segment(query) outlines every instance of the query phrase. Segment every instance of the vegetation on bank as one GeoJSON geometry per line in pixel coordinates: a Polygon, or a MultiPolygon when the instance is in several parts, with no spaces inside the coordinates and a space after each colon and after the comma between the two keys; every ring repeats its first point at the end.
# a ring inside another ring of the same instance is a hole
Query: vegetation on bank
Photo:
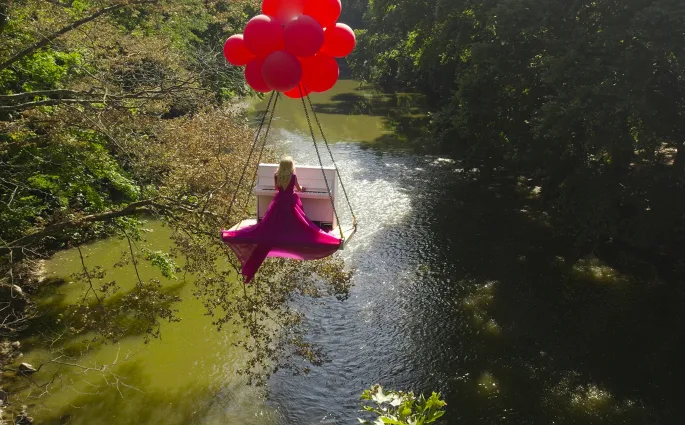
{"type": "MultiPolygon", "coordinates": [[[[217,266],[231,257],[217,237],[218,228],[243,216],[240,210],[227,218],[228,207],[253,136],[234,102],[247,93],[240,71],[226,66],[220,47],[228,35],[238,32],[259,7],[254,0],[11,0],[0,5],[0,327],[0,368],[19,351],[10,341],[40,331],[88,339],[93,345],[115,341],[129,334],[132,324],[149,338],[157,336],[160,322],[178,320],[174,306],[179,301],[160,281],[138,279],[133,289],[124,291],[95,264],[84,263],[78,279],[84,286],[84,299],[68,307],[59,321],[39,330],[32,305],[37,261],[60,249],[73,248],[103,236],[120,236],[132,247],[141,236],[140,215],[151,215],[166,221],[174,231],[175,249],[168,253],[127,251],[120,262],[136,276],[139,263],[150,262],[170,278],[183,271],[195,274],[197,291],[218,328],[228,325],[250,335],[243,345],[253,355],[245,372],[258,383],[277,367],[299,364],[300,356],[316,364],[322,359],[298,326],[303,316],[287,306],[292,294],[345,296],[351,278],[335,260],[298,265],[280,260],[266,264],[255,284],[244,292],[231,269],[217,266]],[[279,322],[278,333],[265,323],[279,322]]],[[[678,0],[580,1],[503,0],[459,1],[356,0],[346,4],[344,20],[360,29],[358,48],[349,62],[356,76],[386,88],[411,88],[426,94],[434,108],[428,131],[439,144],[484,183],[509,181],[529,187],[544,218],[582,254],[593,253],[646,282],[667,283],[666,292],[676,300],[684,295],[679,280],[685,270],[685,136],[684,104],[685,6],[678,0]]],[[[381,417],[387,394],[372,389],[366,396],[382,404],[371,408],[381,417]]],[[[416,399],[395,392],[386,402],[415,407],[416,399]]],[[[408,423],[415,420],[398,411],[389,414],[408,423]]],[[[239,193],[238,205],[247,205],[247,192],[239,193]]]]}
{"type": "MultiPolygon", "coordinates": [[[[254,137],[236,101],[248,93],[241,71],[226,65],[221,46],[228,35],[239,31],[260,6],[257,1],[139,0],[26,0],[4,2],[0,7],[0,298],[0,334],[5,341],[38,333],[88,339],[90,348],[130,335],[131,326],[143,331],[145,338],[157,337],[161,321],[179,321],[174,305],[180,301],[161,281],[141,279],[137,267],[144,261],[156,266],[170,279],[181,272],[194,275],[197,296],[202,299],[218,330],[227,325],[233,331],[248,334],[241,344],[252,356],[244,371],[253,382],[262,383],[276,367],[301,365],[301,358],[317,364],[321,354],[307,342],[299,325],[303,314],[292,309],[288,301],[296,294],[345,296],[351,278],[337,259],[300,264],[276,260],[266,263],[254,284],[245,289],[228,263],[236,260],[217,236],[219,229],[247,214],[249,190],[240,191],[231,217],[226,214],[254,137]],[[68,306],[54,324],[37,319],[31,301],[35,291],[37,262],[59,249],[73,248],[103,236],[117,236],[129,242],[120,262],[137,281],[132,290],[122,290],[98,265],[82,261],[82,272],[76,277],[85,290],[82,299],[68,306]],[[173,230],[173,252],[138,252],[134,247],[141,234],[141,215],[164,219],[173,230]]],[[[69,364],[69,353],[61,352],[54,357],[69,364]]],[[[9,350],[0,367],[13,358],[9,350]]]]}
{"type": "Polygon", "coordinates": [[[373,0],[365,11],[365,29],[358,31],[359,44],[350,61],[355,76],[391,89],[413,88],[427,94],[434,108],[430,125],[430,136],[485,182],[511,177],[533,189],[554,227],[572,241],[579,254],[594,252],[622,269],[650,279],[677,284],[685,269],[685,170],[685,68],[685,5],[677,0],[656,0],[551,2],[544,0],[485,0],[481,1],[373,0]]]}

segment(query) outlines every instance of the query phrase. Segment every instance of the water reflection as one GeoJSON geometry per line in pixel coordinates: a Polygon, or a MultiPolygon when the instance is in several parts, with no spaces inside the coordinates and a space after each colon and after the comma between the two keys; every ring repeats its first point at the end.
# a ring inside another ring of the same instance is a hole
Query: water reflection
{"type": "MultiPolygon", "coordinates": [[[[30,413],[42,424],[127,424],[131,423],[198,424],[216,424],[237,423],[270,424],[278,422],[278,413],[263,404],[263,395],[260,390],[244,385],[244,380],[235,372],[244,365],[246,356],[232,344],[237,336],[229,330],[217,332],[202,303],[193,296],[193,281],[181,279],[177,281],[164,280],[166,290],[179,295],[183,301],[177,304],[180,323],[162,323],[162,338],[145,344],[139,334],[124,338],[118,343],[86,348],[90,341],[80,338],[65,340],[50,332],[25,341],[26,355],[22,360],[37,365],[57,358],[56,350],[73,357],[58,360],[79,365],[69,366],[59,363],[47,363],[34,378],[40,386],[54,377],[52,384],[44,388],[22,382],[25,396],[36,397],[30,413]]],[[[59,252],[46,266],[49,277],[40,296],[43,330],[52,329],[65,305],[81,298],[87,288],[69,278],[81,268],[78,251],[59,252]]],[[[129,247],[124,240],[111,239],[91,244],[82,248],[86,265],[101,264],[107,272],[104,280],[115,280],[124,292],[131,289],[136,279],[129,267],[114,267],[129,247]]],[[[144,241],[137,243],[137,249],[166,250],[170,245],[171,230],[154,221],[147,224],[149,230],[144,241]]],[[[142,279],[162,278],[159,271],[142,262],[139,266],[142,279]]]]}
{"type": "MultiPolygon", "coordinates": [[[[361,147],[372,147],[386,151],[400,148],[415,147],[423,147],[427,149],[430,145],[424,143],[425,126],[430,118],[427,111],[425,98],[415,93],[382,93],[368,86],[361,85],[358,81],[344,79],[339,81],[333,89],[325,93],[314,93],[310,95],[316,113],[329,141],[334,143],[345,142],[353,142],[362,143],[361,147]]],[[[281,96],[276,107],[276,126],[279,131],[292,135],[308,135],[308,124],[303,109],[302,101],[281,96]]],[[[266,101],[255,103],[255,112],[252,116],[255,122],[260,121],[266,101]]],[[[321,140],[313,117],[312,122],[318,139],[321,140]]]]}

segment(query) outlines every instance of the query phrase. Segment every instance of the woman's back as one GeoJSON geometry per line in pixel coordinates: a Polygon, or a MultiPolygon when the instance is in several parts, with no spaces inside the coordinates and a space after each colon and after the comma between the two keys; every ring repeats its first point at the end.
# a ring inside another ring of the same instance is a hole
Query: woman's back
{"type": "Polygon", "coordinates": [[[280,185],[279,184],[278,179],[278,175],[274,173],[274,183],[278,193],[285,192],[290,193],[294,193],[294,189],[297,184],[297,177],[295,173],[294,172],[291,176],[291,177],[289,182],[285,188],[280,185]]]}

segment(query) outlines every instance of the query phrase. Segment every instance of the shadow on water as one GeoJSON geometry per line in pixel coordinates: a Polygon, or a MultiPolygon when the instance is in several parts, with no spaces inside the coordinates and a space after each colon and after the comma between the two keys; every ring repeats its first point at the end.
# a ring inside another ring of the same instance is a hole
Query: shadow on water
{"type": "MultiPolygon", "coordinates": [[[[678,423],[683,373],[677,363],[685,354],[681,329],[685,322],[683,302],[654,285],[622,273],[591,257],[578,258],[568,242],[559,236],[514,182],[486,185],[475,181],[446,160],[387,153],[364,158],[364,167],[352,167],[354,160],[345,162],[350,179],[362,185],[356,195],[361,232],[351,244],[346,259],[355,270],[355,286],[350,300],[343,304],[332,303],[323,308],[309,306],[307,315],[312,337],[331,356],[331,363],[316,369],[305,379],[279,375],[270,382],[275,403],[286,417],[281,423],[303,423],[303,418],[312,418],[312,423],[335,424],[352,423],[358,407],[355,401],[361,389],[373,384],[420,392],[441,391],[448,403],[445,424],[614,424],[657,425],[678,423]]],[[[337,153],[348,152],[341,145],[337,153]]]]}
{"type": "MultiPolygon", "coordinates": [[[[654,285],[622,274],[593,258],[576,258],[566,241],[556,235],[513,184],[489,187],[458,177],[432,195],[422,194],[426,186],[410,189],[415,211],[438,210],[439,219],[428,222],[435,239],[430,242],[443,250],[415,273],[414,296],[407,297],[405,310],[422,312],[408,317],[414,346],[423,346],[409,382],[417,383],[417,373],[424,375],[421,390],[428,391],[439,388],[448,394],[449,423],[667,424],[676,422],[682,391],[679,384],[685,376],[677,361],[685,356],[682,330],[685,320],[682,300],[654,285]]],[[[399,186],[412,187],[412,182],[398,181],[399,186]]]]}
{"type": "MultiPolygon", "coordinates": [[[[108,375],[108,384],[96,372],[83,377],[83,379],[102,387],[81,388],[77,385],[63,385],[59,390],[76,394],[69,405],[59,409],[50,409],[38,404],[31,406],[34,412],[47,418],[40,423],[44,425],[64,425],[76,422],[81,423],[104,424],[111,423],[114,411],[116,416],[128,418],[129,423],[148,424],[190,425],[199,424],[215,425],[241,422],[238,418],[242,416],[231,411],[230,407],[235,403],[244,403],[245,394],[238,387],[228,384],[223,387],[182,387],[160,388],[146,376],[146,368],[143,362],[130,361],[116,369],[116,376],[108,375]],[[83,418],[78,414],[81,409],[88,409],[88,418],[83,418]],[[116,379],[122,380],[115,384],[116,379]],[[108,390],[101,390],[106,386],[108,390]]],[[[265,412],[257,412],[255,416],[262,416],[265,423],[271,423],[275,418],[265,412]]],[[[182,372],[169,370],[169,374],[182,372]]]]}
{"type": "MultiPolygon", "coordinates": [[[[37,296],[40,314],[32,320],[32,324],[21,334],[21,338],[26,348],[43,350],[47,349],[58,350],[69,356],[78,356],[85,351],[85,342],[95,339],[95,333],[102,324],[102,317],[96,313],[98,305],[92,294],[87,304],[91,309],[92,317],[90,323],[79,323],[77,311],[73,310],[77,305],[70,303],[68,293],[74,293],[74,285],[80,285],[82,290],[86,290],[88,284],[84,282],[76,282],[63,278],[51,277],[44,280],[37,296]],[[82,330],[77,333],[64,332],[68,326],[77,326],[82,330]],[[65,323],[65,317],[73,317],[73,323],[65,323]]],[[[149,323],[143,318],[135,318],[131,312],[121,308],[123,299],[134,294],[136,289],[133,287],[120,290],[115,294],[102,300],[102,306],[110,312],[106,318],[111,326],[111,331],[117,331],[116,339],[149,336],[147,331],[149,323]]],[[[169,297],[179,297],[189,282],[165,282],[159,293],[169,297]]],[[[108,280],[106,276],[102,279],[93,278],[93,286],[98,289],[108,280]]],[[[166,306],[173,308],[173,303],[169,302],[166,306]]],[[[94,344],[88,349],[94,349],[98,344],[94,344]]],[[[97,340],[102,341],[99,336],[97,340]]]]}

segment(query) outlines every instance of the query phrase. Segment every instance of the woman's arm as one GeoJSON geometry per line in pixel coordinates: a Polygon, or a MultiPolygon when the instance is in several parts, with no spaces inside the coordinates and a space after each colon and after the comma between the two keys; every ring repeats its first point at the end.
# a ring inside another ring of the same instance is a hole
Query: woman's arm
{"type": "Polygon", "coordinates": [[[303,192],[305,191],[305,188],[300,186],[296,176],[293,176],[294,179],[295,177],[295,187],[296,187],[298,191],[303,192]]]}

